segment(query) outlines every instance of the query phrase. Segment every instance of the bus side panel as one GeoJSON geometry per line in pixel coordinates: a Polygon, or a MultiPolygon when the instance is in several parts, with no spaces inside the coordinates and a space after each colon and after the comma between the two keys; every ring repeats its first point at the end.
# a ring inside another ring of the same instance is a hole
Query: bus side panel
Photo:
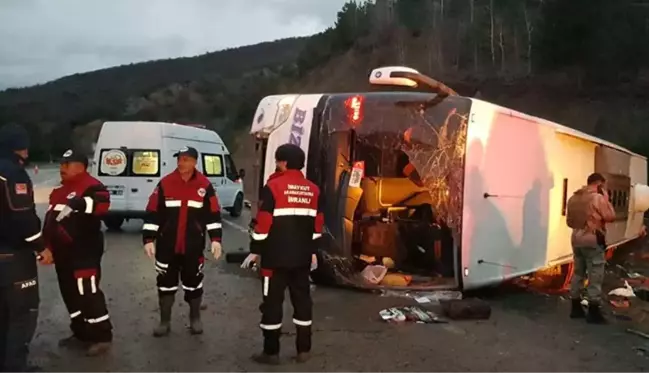
{"type": "MultiPolygon", "coordinates": [[[[323,95],[319,94],[312,94],[298,96],[294,103],[288,120],[269,135],[267,146],[267,155],[264,170],[264,184],[275,169],[274,153],[278,147],[284,144],[289,143],[300,146],[304,151],[308,155],[309,147],[309,142],[313,121],[314,109],[323,95]]],[[[305,167],[302,171],[306,173],[306,160],[305,167]]]]}
{"type": "Polygon", "coordinates": [[[547,265],[549,266],[566,263],[572,260],[572,250],[570,240],[572,230],[567,226],[566,219],[567,202],[574,192],[581,188],[586,182],[588,176],[594,171],[595,163],[595,154],[597,145],[587,140],[556,132],[554,136],[554,145],[550,153],[552,171],[554,175],[554,187],[552,191],[552,205],[550,211],[550,234],[547,250],[547,265]]]}
{"type": "Polygon", "coordinates": [[[633,189],[633,184],[640,184],[647,185],[647,159],[637,156],[633,156],[631,157],[629,174],[632,186],[629,195],[629,214],[627,228],[625,235],[625,239],[631,239],[636,237],[641,230],[644,220],[644,212],[635,212],[634,209],[635,203],[633,189]]]}
{"type": "Polygon", "coordinates": [[[547,259],[546,251],[550,237],[549,222],[550,206],[556,204],[552,197],[554,183],[550,162],[554,132],[551,127],[538,124],[511,111],[479,100],[473,100],[467,137],[467,147],[465,169],[462,245],[462,261],[463,287],[467,289],[498,283],[506,279],[529,273],[545,266],[547,259]]]}

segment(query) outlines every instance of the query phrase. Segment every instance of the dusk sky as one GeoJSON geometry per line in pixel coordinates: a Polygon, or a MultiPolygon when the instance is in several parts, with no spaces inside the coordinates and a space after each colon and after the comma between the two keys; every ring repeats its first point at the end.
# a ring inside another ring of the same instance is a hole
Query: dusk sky
{"type": "Polygon", "coordinates": [[[0,0],[0,88],[27,86],[52,80],[64,76],[118,65],[157,59],[197,55],[226,48],[295,36],[309,35],[320,31],[334,23],[337,12],[346,0],[0,0]]]}

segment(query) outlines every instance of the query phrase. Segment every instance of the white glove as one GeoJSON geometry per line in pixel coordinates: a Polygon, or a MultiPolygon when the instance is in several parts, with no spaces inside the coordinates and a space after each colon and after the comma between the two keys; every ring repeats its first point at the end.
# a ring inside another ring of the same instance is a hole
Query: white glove
{"type": "Polygon", "coordinates": [[[144,245],[144,249],[146,254],[149,258],[153,259],[155,255],[155,243],[153,242],[149,242],[144,245]]]}
{"type": "Polygon", "coordinates": [[[251,264],[254,262],[258,262],[259,258],[259,255],[250,253],[252,254],[250,254],[248,255],[241,265],[241,268],[245,269],[249,269],[251,264]]]}
{"type": "Polygon", "coordinates": [[[318,262],[316,254],[312,254],[311,266],[310,270],[313,271],[317,269],[318,267],[318,262]]]}
{"type": "Polygon", "coordinates": [[[220,242],[213,241],[212,243],[211,241],[211,251],[213,255],[215,260],[217,260],[221,257],[222,253],[222,247],[220,243],[220,242]]]}
{"type": "Polygon", "coordinates": [[[74,210],[70,207],[66,205],[60,212],[57,216],[56,219],[57,222],[59,222],[68,217],[74,210]]]}

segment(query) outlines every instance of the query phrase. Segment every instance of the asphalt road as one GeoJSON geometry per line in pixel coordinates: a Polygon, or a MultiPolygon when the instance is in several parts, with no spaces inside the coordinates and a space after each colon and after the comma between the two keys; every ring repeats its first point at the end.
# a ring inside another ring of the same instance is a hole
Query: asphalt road
{"type": "MultiPolygon", "coordinates": [[[[172,335],[162,339],[152,338],[151,332],[157,321],[157,306],[154,265],[142,252],[139,233],[141,222],[133,221],[120,233],[106,234],[107,250],[104,258],[102,287],[107,296],[115,335],[114,348],[107,356],[89,359],[79,352],[58,348],[57,340],[68,335],[68,315],[59,295],[53,267],[40,267],[41,306],[38,331],[32,345],[32,359],[49,371],[263,371],[432,371],[648,371],[649,360],[633,349],[648,342],[628,334],[618,325],[594,326],[568,319],[568,302],[557,298],[521,293],[494,294],[488,299],[493,308],[491,320],[481,322],[463,321],[432,325],[414,324],[391,325],[381,321],[377,313],[386,307],[413,304],[413,300],[320,287],[314,289],[314,348],[312,361],[302,365],[291,362],[294,338],[290,308],[286,305],[283,347],[284,365],[276,368],[259,366],[249,360],[250,355],[261,348],[261,334],[258,328],[260,292],[258,280],[251,274],[223,261],[206,263],[205,302],[208,307],[203,313],[205,335],[192,337],[186,330],[188,308],[179,292],[174,315],[172,335]]],[[[241,218],[227,221],[224,231],[224,247],[227,252],[247,245],[245,227],[250,218],[244,214],[241,218]]]]}

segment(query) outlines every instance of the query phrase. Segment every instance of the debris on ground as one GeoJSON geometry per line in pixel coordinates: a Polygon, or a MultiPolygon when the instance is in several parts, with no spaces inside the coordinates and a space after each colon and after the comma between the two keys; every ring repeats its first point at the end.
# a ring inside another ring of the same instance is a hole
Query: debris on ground
{"type": "Polygon", "coordinates": [[[409,285],[412,280],[412,276],[403,274],[395,273],[387,273],[383,278],[380,285],[389,286],[400,286],[404,287],[409,285]]]}
{"type": "Polygon", "coordinates": [[[376,285],[380,283],[386,275],[388,270],[385,266],[379,265],[368,265],[362,270],[361,274],[365,282],[376,285]]]}
{"type": "Polygon", "coordinates": [[[636,296],[633,289],[626,280],[624,283],[624,287],[620,287],[612,290],[607,294],[610,296],[617,296],[627,298],[635,297],[636,296]]]}
{"type": "Polygon", "coordinates": [[[379,313],[382,319],[387,322],[396,323],[406,322],[427,323],[447,323],[447,321],[439,317],[435,312],[416,306],[406,306],[402,307],[393,307],[379,311],[379,313]]]}
{"type": "Polygon", "coordinates": [[[462,293],[458,291],[449,291],[445,290],[437,291],[409,291],[387,290],[382,291],[382,296],[387,297],[393,297],[410,298],[416,300],[419,304],[432,303],[437,303],[444,300],[455,300],[462,299],[462,293]]]}
{"type": "Polygon", "coordinates": [[[446,316],[454,320],[482,320],[489,319],[491,315],[491,308],[490,304],[483,300],[476,298],[467,299],[447,300],[440,302],[443,311],[446,316]]]}
{"type": "Polygon", "coordinates": [[[628,308],[630,305],[629,301],[626,299],[619,300],[617,299],[611,299],[609,302],[616,308],[628,308]]]}
{"type": "Polygon", "coordinates": [[[636,297],[644,301],[649,301],[649,287],[645,286],[641,286],[637,287],[634,287],[633,290],[636,297]]]}
{"type": "Polygon", "coordinates": [[[649,344],[643,344],[645,345],[635,346],[634,349],[638,354],[645,356],[649,355],[649,344]]]}
{"type": "Polygon", "coordinates": [[[626,329],[626,332],[640,336],[646,339],[649,339],[649,334],[633,329],[626,329]]]}

